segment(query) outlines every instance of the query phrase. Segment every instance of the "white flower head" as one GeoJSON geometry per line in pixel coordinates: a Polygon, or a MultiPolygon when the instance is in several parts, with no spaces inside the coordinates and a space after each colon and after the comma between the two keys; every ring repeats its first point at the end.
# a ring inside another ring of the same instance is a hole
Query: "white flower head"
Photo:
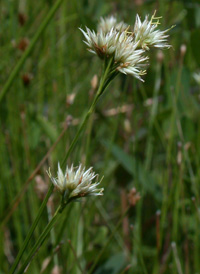
{"type": "Polygon", "coordinates": [[[112,29],[114,29],[118,31],[123,31],[127,29],[128,25],[122,21],[121,22],[117,22],[117,21],[116,17],[112,16],[110,16],[105,18],[101,17],[100,19],[100,23],[99,21],[97,28],[97,32],[101,32],[101,31],[105,33],[107,33],[112,29]]]}
{"type": "Polygon", "coordinates": [[[148,58],[148,57],[143,56],[144,50],[140,49],[137,49],[138,45],[138,43],[133,42],[133,38],[131,36],[127,36],[126,32],[122,32],[119,37],[119,41],[117,44],[114,57],[115,61],[119,64],[117,68],[118,71],[125,74],[129,74],[142,81],[144,81],[141,77],[141,75],[145,75],[146,71],[141,69],[144,67],[144,62],[149,59],[148,58]]]}
{"type": "Polygon", "coordinates": [[[158,30],[157,28],[160,23],[159,20],[162,17],[155,17],[155,11],[153,15],[151,18],[151,20],[148,20],[149,16],[146,16],[144,21],[142,23],[139,16],[140,15],[136,15],[136,20],[133,33],[135,37],[135,42],[139,42],[138,46],[148,51],[150,47],[163,48],[170,48],[171,46],[167,43],[167,39],[169,35],[167,35],[167,33],[170,29],[163,31],[158,30]]]}
{"type": "Polygon", "coordinates": [[[88,50],[93,53],[98,55],[101,59],[113,57],[116,70],[126,74],[130,74],[135,77],[143,81],[140,75],[143,75],[145,73],[141,69],[142,65],[141,64],[149,58],[143,56],[144,50],[140,49],[136,49],[138,44],[139,43],[135,43],[133,37],[127,34],[127,32],[125,31],[120,32],[113,28],[108,32],[106,33],[102,31],[95,33],[95,31],[91,31],[90,29],[86,27],[86,31],[80,29],[85,37],[87,41],[83,41],[88,45],[89,49],[88,50]]]}
{"type": "Polygon", "coordinates": [[[55,187],[63,194],[69,199],[72,198],[76,198],[88,196],[94,196],[103,195],[103,188],[97,188],[97,186],[101,183],[99,182],[93,182],[93,181],[98,175],[93,172],[92,171],[92,167],[91,167],[87,170],[86,171],[84,166],[83,169],[81,163],[77,168],[73,167],[73,163],[70,168],[67,166],[65,171],[64,174],[61,168],[59,162],[58,165],[57,177],[53,177],[51,174],[50,169],[47,173],[55,187]]]}
{"type": "Polygon", "coordinates": [[[91,31],[90,29],[86,27],[86,32],[80,28],[81,32],[82,32],[86,39],[85,44],[89,47],[88,50],[93,53],[98,55],[99,57],[103,59],[104,57],[108,55],[112,55],[115,51],[116,47],[116,37],[117,33],[116,32],[113,28],[107,33],[101,31],[97,33],[95,31],[91,31]]]}
{"type": "Polygon", "coordinates": [[[159,23],[159,17],[155,17],[155,12],[150,21],[148,19],[148,15],[142,23],[140,18],[137,14],[135,24],[133,30],[131,30],[131,27],[127,25],[123,22],[118,23],[115,17],[111,16],[106,18],[101,18],[99,23],[97,32],[86,27],[86,31],[80,28],[85,38],[85,42],[88,47],[88,50],[94,54],[96,54],[108,64],[107,59],[111,60],[111,71],[115,77],[118,72],[131,75],[142,81],[141,76],[145,74],[147,70],[144,70],[148,57],[144,55],[150,47],[163,48],[169,48],[170,46],[167,42],[168,35],[167,34],[168,30],[162,31],[158,30],[157,27],[159,23]]]}

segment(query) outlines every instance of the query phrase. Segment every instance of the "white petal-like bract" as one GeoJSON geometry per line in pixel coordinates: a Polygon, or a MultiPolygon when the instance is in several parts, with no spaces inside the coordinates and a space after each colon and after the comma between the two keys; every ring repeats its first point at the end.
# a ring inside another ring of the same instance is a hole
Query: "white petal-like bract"
{"type": "Polygon", "coordinates": [[[159,18],[161,17],[155,17],[155,12],[150,21],[149,22],[148,17],[147,15],[142,23],[139,16],[140,15],[136,15],[136,21],[134,27],[134,31],[133,31],[135,38],[135,42],[138,42],[138,46],[146,50],[149,50],[151,46],[152,47],[161,48],[159,49],[166,48],[170,48],[171,46],[167,43],[167,39],[169,35],[165,34],[170,30],[161,31],[157,29],[157,28],[159,24],[159,18]],[[156,22],[152,21],[156,19],[156,22]]]}

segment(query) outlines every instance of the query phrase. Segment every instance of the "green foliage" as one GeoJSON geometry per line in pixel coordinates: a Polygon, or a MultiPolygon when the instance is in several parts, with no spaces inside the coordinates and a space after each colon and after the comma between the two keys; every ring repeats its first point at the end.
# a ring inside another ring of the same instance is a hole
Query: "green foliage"
{"type": "MultiPolygon", "coordinates": [[[[103,179],[102,184],[105,189],[105,195],[96,199],[88,199],[83,202],[71,204],[61,217],[50,235],[32,261],[27,273],[47,273],[52,273],[53,268],[59,265],[61,273],[81,273],[80,266],[87,274],[104,246],[109,241],[93,273],[183,273],[187,274],[200,272],[199,255],[200,251],[199,214],[200,202],[199,197],[200,167],[200,87],[193,78],[193,73],[200,69],[200,1],[113,1],[82,0],[78,1],[64,1],[38,38],[31,51],[24,61],[0,103],[0,191],[0,219],[1,223],[0,246],[0,273],[8,273],[31,225],[34,221],[43,199],[49,182],[45,171],[50,167],[54,176],[58,161],[62,161],[84,115],[87,111],[95,95],[94,75],[100,76],[101,64],[97,57],[87,52],[87,46],[82,42],[83,37],[78,28],[86,25],[94,30],[100,16],[114,14],[132,25],[137,12],[142,18],[156,9],[158,16],[163,15],[161,29],[176,25],[170,32],[170,43],[174,47],[168,51],[164,51],[162,56],[154,49],[150,54],[150,62],[144,84],[128,76],[120,75],[110,84],[105,94],[99,102],[95,114],[91,117],[68,162],[77,165],[81,162],[94,169],[103,179]],[[115,231],[116,226],[128,202],[127,194],[135,187],[141,198],[129,211],[119,228],[115,231]],[[33,177],[26,181],[46,154],[52,147],[64,128],[68,120],[68,127],[55,147],[33,177]],[[186,52],[181,48],[182,44],[186,45],[186,52]],[[16,199],[21,192],[19,204],[16,199]]],[[[25,41],[30,44],[43,23],[45,17],[56,1],[13,1],[1,0],[0,5],[0,49],[1,53],[0,72],[0,93],[24,53],[22,45],[25,41]]],[[[28,247],[27,253],[22,257],[22,263],[52,216],[59,202],[59,195],[54,193],[28,247]]]]}
{"type": "Polygon", "coordinates": [[[196,30],[192,31],[191,36],[191,45],[194,58],[197,63],[198,66],[200,66],[200,54],[199,50],[200,46],[200,39],[199,41],[200,33],[200,29],[194,29],[196,30]]]}

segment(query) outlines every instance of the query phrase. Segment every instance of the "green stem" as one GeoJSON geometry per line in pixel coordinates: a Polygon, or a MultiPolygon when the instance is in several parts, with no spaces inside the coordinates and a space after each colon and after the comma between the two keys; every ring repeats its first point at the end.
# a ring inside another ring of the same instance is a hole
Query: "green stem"
{"type": "Polygon", "coordinates": [[[90,107],[83,120],[81,125],[74,138],[66,154],[61,166],[63,167],[66,163],[66,162],[76,143],[88,120],[91,115],[92,114],[99,99],[112,79],[112,74],[110,77],[110,69],[112,65],[113,60],[111,58],[106,68],[103,70],[103,74],[101,78],[99,87],[95,97],[90,107]]]}
{"type": "Polygon", "coordinates": [[[64,208],[61,207],[61,204],[57,209],[54,215],[51,220],[47,225],[37,241],[29,253],[26,260],[25,261],[18,272],[17,273],[17,274],[24,273],[25,270],[27,266],[30,262],[31,260],[45,240],[47,236],[53,227],[57,220],[61,215],[62,212],[64,208]]]}
{"type": "Polygon", "coordinates": [[[55,13],[63,1],[64,0],[57,0],[50,10],[49,12],[40,26],[34,36],[30,44],[27,49],[24,53],[21,58],[16,65],[7,80],[0,94],[0,102],[1,102],[4,96],[9,89],[13,82],[15,78],[18,73],[29,55],[33,49],[38,40],[50,21],[53,17],[55,13]]]}
{"type": "Polygon", "coordinates": [[[14,273],[24,252],[27,246],[34,231],[36,227],[45,208],[49,198],[53,192],[54,186],[55,185],[51,184],[49,189],[44,200],[43,201],[38,213],[38,214],[27,235],[25,240],[21,248],[13,265],[9,273],[11,274],[14,273]]]}
{"type": "Polygon", "coordinates": [[[157,111],[158,111],[158,98],[161,82],[161,64],[162,63],[158,62],[156,70],[156,75],[155,80],[156,78],[153,94],[153,102],[151,110],[148,128],[148,133],[147,140],[146,151],[145,170],[149,170],[151,165],[153,153],[153,128],[155,124],[157,111]]]}

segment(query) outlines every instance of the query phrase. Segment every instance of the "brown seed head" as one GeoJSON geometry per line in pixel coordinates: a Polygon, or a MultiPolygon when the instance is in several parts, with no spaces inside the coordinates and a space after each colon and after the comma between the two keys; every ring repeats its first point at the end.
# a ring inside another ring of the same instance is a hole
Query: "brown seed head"
{"type": "Polygon", "coordinates": [[[22,38],[19,42],[17,46],[17,48],[21,51],[25,51],[28,46],[30,42],[28,38],[24,37],[26,38],[22,38]]]}
{"type": "Polygon", "coordinates": [[[18,15],[18,20],[21,26],[22,26],[26,23],[27,19],[27,15],[25,13],[21,12],[19,12],[18,15]]]}
{"type": "Polygon", "coordinates": [[[129,202],[131,206],[135,206],[136,204],[140,199],[141,198],[140,193],[137,192],[136,188],[132,188],[129,193],[128,196],[129,202]]]}

